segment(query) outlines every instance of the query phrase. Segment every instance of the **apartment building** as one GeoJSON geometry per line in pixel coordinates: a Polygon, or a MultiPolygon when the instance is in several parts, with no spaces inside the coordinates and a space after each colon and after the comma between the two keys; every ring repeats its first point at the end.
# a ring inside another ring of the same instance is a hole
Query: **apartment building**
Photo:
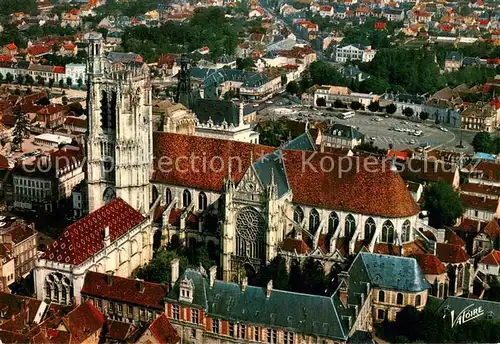
{"type": "Polygon", "coordinates": [[[335,47],[332,56],[334,61],[338,63],[343,63],[354,60],[360,60],[363,62],[370,62],[375,57],[376,51],[369,46],[365,46],[360,44],[353,44],[343,43],[335,47]]]}

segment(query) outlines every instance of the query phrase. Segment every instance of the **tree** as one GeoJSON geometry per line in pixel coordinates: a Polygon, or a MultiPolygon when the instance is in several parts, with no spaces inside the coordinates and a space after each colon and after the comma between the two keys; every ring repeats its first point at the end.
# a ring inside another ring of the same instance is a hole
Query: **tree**
{"type": "Polygon", "coordinates": [[[175,251],[166,250],[162,250],[157,252],[156,256],[149,262],[147,266],[139,270],[137,276],[142,279],[149,282],[160,283],[168,284],[171,283],[171,262],[176,258],[180,258],[179,274],[182,274],[188,265],[188,260],[184,257],[179,257],[175,251]]]}
{"type": "Polygon", "coordinates": [[[67,87],[70,88],[72,85],[73,81],[71,77],[67,77],[66,80],[67,87]]]}
{"type": "Polygon", "coordinates": [[[326,102],[325,98],[321,97],[317,98],[316,102],[316,106],[320,107],[324,107],[326,106],[326,102]]]}
{"type": "Polygon", "coordinates": [[[413,116],[414,112],[412,108],[407,107],[403,109],[403,114],[407,117],[409,118],[413,116]]]}
{"type": "Polygon", "coordinates": [[[303,292],[310,294],[320,295],[324,295],[325,289],[324,271],[322,265],[317,261],[311,257],[306,260],[303,268],[303,272],[304,288],[303,292]]]}
{"type": "Polygon", "coordinates": [[[2,73],[0,73],[0,83],[3,81],[4,77],[2,73]]]}
{"type": "Polygon", "coordinates": [[[440,120],[436,118],[435,120],[435,124],[438,125],[440,124],[440,120]]]}
{"type": "Polygon", "coordinates": [[[371,112],[375,112],[379,111],[380,108],[379,103],[378,101],[374,101],[369,104],[368,108],[371,112]]]}
{"type": "Polygon", "coordinates": [[[43,77],[39,76],[37,76],[37,84],[41,86],[44,86],[45,82],[45,79],[43,77]]]}
{"type": "Polygon", "coordinates": [[[68,103],[68,98],[65,96],[63,96],[62,99],[62,105],[66,106],[68,103]]]}
{"type": "Polygon", "coordinates": [[[16,149],[20,150],[22,153],[22,144],[24,140],[29,134],[28,127],[28,123],[26,115],[22,109],[17,109],[15,115],[16,120],[15,125],[13,131],[13,135],[12,133],[13,138],[12,142],[16,149]]]}
{"type": "Polygon", "coordinates": [[[451,226],[455,224],[456,219],[462,215],[464,211],[463,203],[458,194],[453,189],[451,185],[441,181],[429,184],[424,191],[424,208],[429,212],[429,225],[430,225],[436,228],[441,228],[444,226],[451,226]]]}
{"type": "Polygon", "coordinates": [[[35,81],[34,82],[34,78],[30,75],[27,75],[26,78],[26,83],[31,86],[33,85],[35,81]]]}
{"type": "Polygon", "coordinates": [[[390,114],[394,114],[397,110],[396,104],[392,103],[385,107],[385,109],[386,113],[390,114]]]}
{"type": "Polygon", "coordinates": [[[251,70],[255,67],[254,62],[252,58],[242,58],[244,59],[238,58],[236,62],[237,66],[237,69],[244,70],[251,70]]]}
{"type": "Polygon", "coordinates": [[[287,76],[284,72],[281,76],[281,85],[282,87],[286,85],[287,85],[288,79],[287,81],[287,76]]]}
{"type": "Polygon", "coordinates": [[[60,79],[58,83],[60,88],[62,89],[64,86],[64,80],[62,79],[60,79]]]}
{"type": "Polygon", "coordinates": [[[287,139],[288,133],[289,131],[284,121],[271,121],[266,123],[260,135],[260,144],[276,147],[280,146],[282,142],[287,139]]]}
{"type": "Polygon", "coordinates": [[[48,82],[49,89],[50,88],[52,88],[55,82],[55,79],[54,78],[50,78],[48,82]]]}
{"type": "Polygon", "coordinates": [[[334,103],[334,107],[337,108],[345,108],[345,106],[343,102],[339,99],[336,99],[334,103]]]}
{"type": "Polygon", "coordinates": [[[286,266],[286,262],[283,257],[278,255],[267,265],[262,269],[259,273],[257,284],[258,286],[265,287],[270,279],[273,281],[273,288],[281,290],[289,290],[289,275],[286,266]]]}
{"type": "Polygon", "coordinates": [[[430,116],[430,114],[424,111],[423,111],[419,114],[419,118],[423,121],[427,120],[430,116]]]}
{"type": "Polygon", "coordinates": [[[492,140],[490,134],[487,132],[478,132],[474,137],[472,141],[472,146],[474,147],[474,151],[477,152],[481,152],[488,153],[491,151],[492,145],[492,140]]]}
{"type": "Polygon", "coordinates": [[[50,105],[51,104],[50,100],[46,97],[41,98],[40,100],[36,101],[36,104],[42,106],[50,105]]]}
{"type": "Polygon", "coordinates": [[[362,104],[361,103],[357,101],[353,101],[352,103],[351,101],[350,107],[351,109],[357,111],[355,110],[359,110],[362,106],[362,104]]]}
{"type": "Polygon", "coordinates": [[[295,292],[302,292],[303,288],[303,278],[301,269],[299,261],[294,259],[291,264],[290,268],[289,285],[289,290],[295,292]]]}
{"type": "MultiPolygon", "coordinates": [[[[83,82],[82,78],[78,78],[77,81],[78,86],[81,90],[83,83],[83,82]]],[[[158,90],[158,88],[155,89],[158,90]]]]}
{"type": "Polygon", "coordinates": [[[298,94],[299,92],[299,86],[297,82],[295,81],[291,81],[287,84],[286,89],[286,91],[291,94],[294,95],[298,94]]]}
{"type": "Polygon", "coordinates": [[[19,85],[22,85],[23,84],[25,79],[24,75],[20,74],[19,73],[16,77],[16,80],[19,85]]]}
{"type": "Polygon", "coordinates": [[[494,154],[499,154],[500,152],[500,137],[496,137],[492,142],[490,152],[494,154]]]}
{"type": "Polygon", "coordinates": [[[9,71],[6,75],[6,79],[7,83],[12,83],[14,79],[14,77],[9,71]]]}
{"type": "Polygon", "coordinates": [[[231,99],[236,97],[236,95],[237,95],[235,90],[231,89],[229,90],[228,91],[224,93],[223,98],[226,100],[231,100],[231,99]]]}

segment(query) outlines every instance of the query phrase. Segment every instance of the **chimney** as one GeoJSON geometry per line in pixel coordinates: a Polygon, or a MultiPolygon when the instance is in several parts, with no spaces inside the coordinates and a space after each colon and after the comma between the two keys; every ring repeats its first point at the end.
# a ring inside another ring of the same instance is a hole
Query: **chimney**
{"type": "Polygon", "coordinates": [[[242,126],[244,123],[244,103],[242,102],[240,102],[239,107],[239,126],[242,126]]]}
{"type": "Polygon", "coordinates": [[[144,281],[140,280],[141,281],[138,281],[137,287],[140,293],[144,293],[145,287],[144,281]]]}
{"type": "Polygon", "coordinates": [[[339,288],[339,298],[344,308],[347,308],[348,302],[348,289],[349,277],[349,273],[345,271],[343,271],[338,275],[340,283],[339,288]]]}
{"type": "Polygon", "coordinates": [[[113,275],[113,271],[108,271],[106,277],[106,282],[108,286],[112,286],[113,275]]]}
{"type": "Polygon", "coordinates": [[[216,277],[217,269],[217,265],[216,267],[215,265],[211,267],[209,271],[209,278],[210,288],[213,288],[214,286],[215,281],[216,277]]]}
{"type": "Polygon", "coordinates": [[[109,231],[109,226],[106,226],[104,229],[104,246],[107,247],[111,244],[110,232],[109,231]]]}
{"type": "Polygon", "coordinates": [[[173,286],[175,284],[179,277],[179,258],[175,258],[171,263],[171,286],[173,286]]]}
{"type": "Polygon", "coordinates": [[[270,297],[271,295],[271,291],[273,287],[273,283],[272,280],[268,280],[270,281],[267,283],[266,293],[266,297],[270,297]]]}
{"type": "Polygon", "coordinates": [[[245,277],[242,282],[241,289],[242,287],[242,292],[245,292],[248,285],[248,277],[245,277]]]}

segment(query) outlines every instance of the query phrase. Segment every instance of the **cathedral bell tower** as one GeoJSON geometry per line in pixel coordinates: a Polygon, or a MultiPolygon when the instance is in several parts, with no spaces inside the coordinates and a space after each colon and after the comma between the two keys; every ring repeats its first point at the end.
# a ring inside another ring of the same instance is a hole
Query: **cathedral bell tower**
{"type": "Polygon", "coordinates": [[[149,184],[152,168],[152,124],[151,89],[148,66],[133,54],[120,53],[114,55],[110,62],[105,55],[102,35],[98,33],[87,33],[84,38],[88,46],[87,74],[88,92],[87,98],[88,126],[86,141],[87,167],[86,167],[87,208],[90,213],[116,197],[120,197],[137,210],[143,213],[149,210],[151,194],[149,184]]]}

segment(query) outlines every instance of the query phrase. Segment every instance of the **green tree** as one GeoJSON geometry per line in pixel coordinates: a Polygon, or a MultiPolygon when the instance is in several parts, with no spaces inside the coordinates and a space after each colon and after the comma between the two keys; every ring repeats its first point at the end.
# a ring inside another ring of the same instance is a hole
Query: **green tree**
{"type": "Polygon", "coordinates": [[[26,83],[31,86],[33,85],[35,81],[33,77],[31,75],[27,75],[26,78],[26,83]]]}
{"type": "Polygon", "coordinates": [[[252,58],[238,58],[236,62],[237,66],[237,69],[243,70],[247,70],[247,71],[251,70],[256,67],[252,58]]]}
{"type": "Polygon", "coordinates": [[[73,81],[71,77],[67,77],[66,79],[66,83],[68,88],[71,88],[73,81]]]}
{"type": "Polygon", "coordinates": [[[490,150],[491,153],[495,154],[499,154],[500,152],[500,137],[495,137],[495,139],[493,139],[490,150]]]}
{"type": "Polygon", "coordinates": [[[175,258],[179,258],[180,262],[179,272],[181,275],[188,265],[188,261],[186,257],[179,257],[175,251],[166,250],[162,250],[157,252],[156,256],[143,268],[138,271],[137,277],[149,282],[169,284],[171,283],[171,263],[175,258]]]}
{"type": "Polygon", "coordinates": [[[63,96],[62,99],[62,105],[66,106],[68,103],[68,98],[65,96],[63,96]]]}
{"type": "Polygon", "coordinates": [[[336,99],[334,103],[334,107],[337,108],[345,108],[345,104],[339,99],[336,99]]]}
{"type": "Polygon", "coordinates": [[[36,102],[37,105],[44,106],[49,105],[51,104],[50,100],[46,97],[44,97],[42,98],[36,102]]]}
{"type": "Polygon", "coordinates": [[[14,79],[14,77],[9,71],[6,75],[6,82],[8,83],[12,83],[14,79]]]}
{"type": "Polygon", "coordinates": [[[58,83],[60,88],[62,89],[64,86],[64,80],[62,79],[60,79],[58,83]]]}
{"type": "Polygon", "coordinates": [[[403,114],[407,117],[409,118],[413,116],[414,112],[412,108],[407,107],[403,109],[403,114]]]}
{"type": "Polygon", "coordinates": [[[230,100],[236,97],[236,95],[237,95],[235,90],[230,89],[230,90],[224,93],[223,98],[226,100],[230,100]]]}
{"type": "Polygon", "coordinates": [[[392,103],[385,107],[385,109],[386,113],[390,114],[394,114],[397,110],[396,104],[392,103]]]}
{"type": "Polygon", "coordinates": [[[282,87],[286,86],[288,81],[287,77],[285,73],[284,72],[281,76],[281,85],[282,87]]]}
{"type": "Polygon", "coordinates": [[[451,185],[441,181],[429,184],[424,191],[424,209],[428,211],[429,215],[429,225],[430,225],[436,228],[441,228],[444,226],[451,226],[455,224],[456,219],[460,217],[463,214],[464,210],[463,204],[457,192],[454,191],[451,185]]]}
{"type": "Polygon", "coordinates": [[[281,121],[272,121],[266,122],[264,127],[260,135],[260,142],[261,144],[275,147],[279,147],[283,141],[287,139],[288,133],[289,132],[285,122],[280,120],[281,121]]]}
{"type": "Polygon", "coordinates": [[[27,117],[24,111],[20,108],[16,110],[15,115],[16,120],[12,135],[13,137],[12,142],[16,150],[22,151],[22,144],[25,138],[29,135],[28,126],[28,122],[27,117]]]}
{"type": "Polygon", "coordinates": [[[45,82],[45,79],[43,77],[39,76],[37,76],[37,84],[41,86],[44,86],[45,82]]]}
{"type": "Polygon", "coordinates": [[[79,89],[81,89],[83,85],[83,81],[82,78],[78,78],[77,81],[77,82],[79,89]]]}
{"type": "Polygon", "coordinates": [[[291,81],[287,84],[286,89],[286,91],[291,94],[293,95],[297,95],[299,92],[299,86],[297,82],[295,81],[291,81]]]}
{"type": "Polygon", "coordinates": [[[302,272],[301,267],[299,261],[294,259],[291,264],[290,268],[289,283],[289,290],[295,292],[301,292],[304,288],[304,284],[302,272]]]}
{"type": "Polygon", "coordinates": [[[303,292],[305,293],[319,295],[324,295],[326,285],[324,278],[325,274],[322,265],[317,261],[311,257],[306,260],[303,269],[304,288],[303,292]]]}
{"type": "Polygon", "coordinates": [[[424,111],[423,111],[419,114],[419,118],[423,121],[427,120],[430,116],[430,114],[424,111]]]}
{"type": "Polygon", "coordinates": [[[3,74],[1,72],[0,74],[0,83],[2,83],[4,78],[3,74]]]}
{"type": "Polygon", "coordinates": [[[311,80],[313,84],[324,85],[334,85],[343,86],[347,84],[345,78],[331,65],[327,62],[323,61],[316,61],[311,63],[309,67],[309,72],[311,80]]]}
{"type": "Polygon", "coordinates": [[[374,101],[372,102],[368,105],[368,109],[372,112],[376,112],[379,111],[380,108],[379,103],[378,101],[374,101]]]}
{"type": "Polygon", "coordinates": [[[357,101],[353,101],[352,103],[351,101],[350,107],[351,109],[356,111],[359,110],[362,106],[362,104],[361,103],[357,101]]]}
{"type": "Polygon", "coordinates": [[[273,281],[273,288],[281,290],[288,290],[289,286],[289,276],[286,265],[286,262],[283,257],[278,255],[267,265],[259,272],[257,283],[258,286],[265,287],[270,279],[273,281]]]}
{"type": "Polygon", "coordinates": [[[20,74],[19,73],[16,77],[16,80],[19,85],[22,85],[24,83],[25,79],[24,75],[20,74]]]}
{"type": "Polygon", "coordinates": [[[472,141],[472,145],[473,147],[475,152],[479,152],[490,153],[492,146],[492,140],[490,134],[487,132],[478,132],[474,137],[472,141]]]}
{"type": "Polygon", "coordinates": [[[50,88],[52,88],[55,82],[55,79],[54,78],[50,78],[48,82],[49,89],[50,88]]]}
{"type": "Polygon", "coordinates": [[[317,98],[316,102],[316,106],[320,107],[324,107],[326,106],[326,102],[325,98],[321,97],[317,98]]]}

